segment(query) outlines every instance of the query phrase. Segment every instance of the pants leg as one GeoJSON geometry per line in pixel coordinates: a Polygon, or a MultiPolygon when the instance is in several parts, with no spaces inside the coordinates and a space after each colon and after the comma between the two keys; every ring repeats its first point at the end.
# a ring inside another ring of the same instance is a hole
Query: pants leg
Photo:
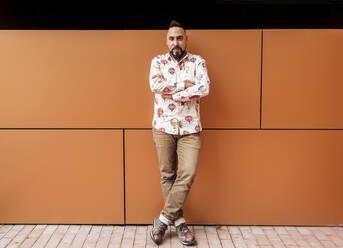
{"type": "Polygon", "coordinates": [[[169,219],[173,221],[183,216],[183,212],[182,208],[187,197],[194,180],[197,171],[199,156],[200,155],[201,141],[200,133],[178,136],[177,143],[178,166],[176,179],[173,184],[165,201],[164,207],[161,213],[169,219]]]}
{"type": "Polygon", "coordinates": [[[160,179],[163,197],[165,202],[168,195],[173,185],[176,178],[176,156],[177,158],[176,149],[176,138],[171,134],[167,134],[158,130],[153,127],[152,133],[153,131],[153,138],[156,148],[159,166],[161,178],[160,179]]]}

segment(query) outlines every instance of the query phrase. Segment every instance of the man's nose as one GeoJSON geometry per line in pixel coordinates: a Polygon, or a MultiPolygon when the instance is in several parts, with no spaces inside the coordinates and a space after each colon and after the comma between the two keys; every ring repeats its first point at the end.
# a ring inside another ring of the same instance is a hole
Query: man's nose
{"type": "Polygon", "coordinates": [[[179,45],[180,45],[180,41],[176,39],[174,41],[173,39],[173,44],[174,46],[179,45]]]}

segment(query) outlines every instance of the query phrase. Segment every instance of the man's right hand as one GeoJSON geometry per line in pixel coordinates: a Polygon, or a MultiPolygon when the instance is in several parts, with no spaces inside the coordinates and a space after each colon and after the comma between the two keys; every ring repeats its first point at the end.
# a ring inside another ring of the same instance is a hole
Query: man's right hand
{"type": "Polygon", "coordinates": [[[185,85],[185,89],[186,89],[195,85],[195,83],[190,82],[186,82],[185,85]]]}

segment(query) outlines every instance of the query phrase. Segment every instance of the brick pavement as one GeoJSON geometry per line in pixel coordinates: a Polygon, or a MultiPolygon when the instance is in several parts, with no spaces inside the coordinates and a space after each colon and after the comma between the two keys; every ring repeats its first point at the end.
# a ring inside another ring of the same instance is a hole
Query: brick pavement
{"type": "MultiPolygon", "coordinates": [[[[124,226],[106,225],[7,225],[0,225],[0,248],[82,248],[111,248],[122,247],[126,248],[135,247],[157,247],[151,240],[148,233],[151,229],[151,225],[130,225],[124,226]]],[[[197,247],[249,248],[261,247],[262,248],[293,248],[297,247],[320,248],[334,248],[339,247],[343,248],[343,227],[325,227],[276,226],[204,226],[196,225],[190,227],[195,233],[197,241],[197,247]]],[[[183,247],[178,240],[175,231],[175,227],[170,227],[167,232],[163,244],[159,247],[183,247]]]]}

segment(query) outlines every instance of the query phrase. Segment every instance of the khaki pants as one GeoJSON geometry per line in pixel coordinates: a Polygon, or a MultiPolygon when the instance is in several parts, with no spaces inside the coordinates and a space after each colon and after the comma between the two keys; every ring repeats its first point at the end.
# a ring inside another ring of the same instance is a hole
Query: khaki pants
{"type": "Polygon", "coordinates": [[[156,147],[161,177],[161,184],[164,201],[164,207],[160,213],[170,220],[173,221],[183,216],[183,212],[182,208],[187,197],[196,174],[201,146],[201,138],[199,133],[184,135],[175,135],[162,132],[154,128],[152,128],[154,142],[156,147]],[[178,158],[177,167],[176,166],[176,157],[178,158]]]}

